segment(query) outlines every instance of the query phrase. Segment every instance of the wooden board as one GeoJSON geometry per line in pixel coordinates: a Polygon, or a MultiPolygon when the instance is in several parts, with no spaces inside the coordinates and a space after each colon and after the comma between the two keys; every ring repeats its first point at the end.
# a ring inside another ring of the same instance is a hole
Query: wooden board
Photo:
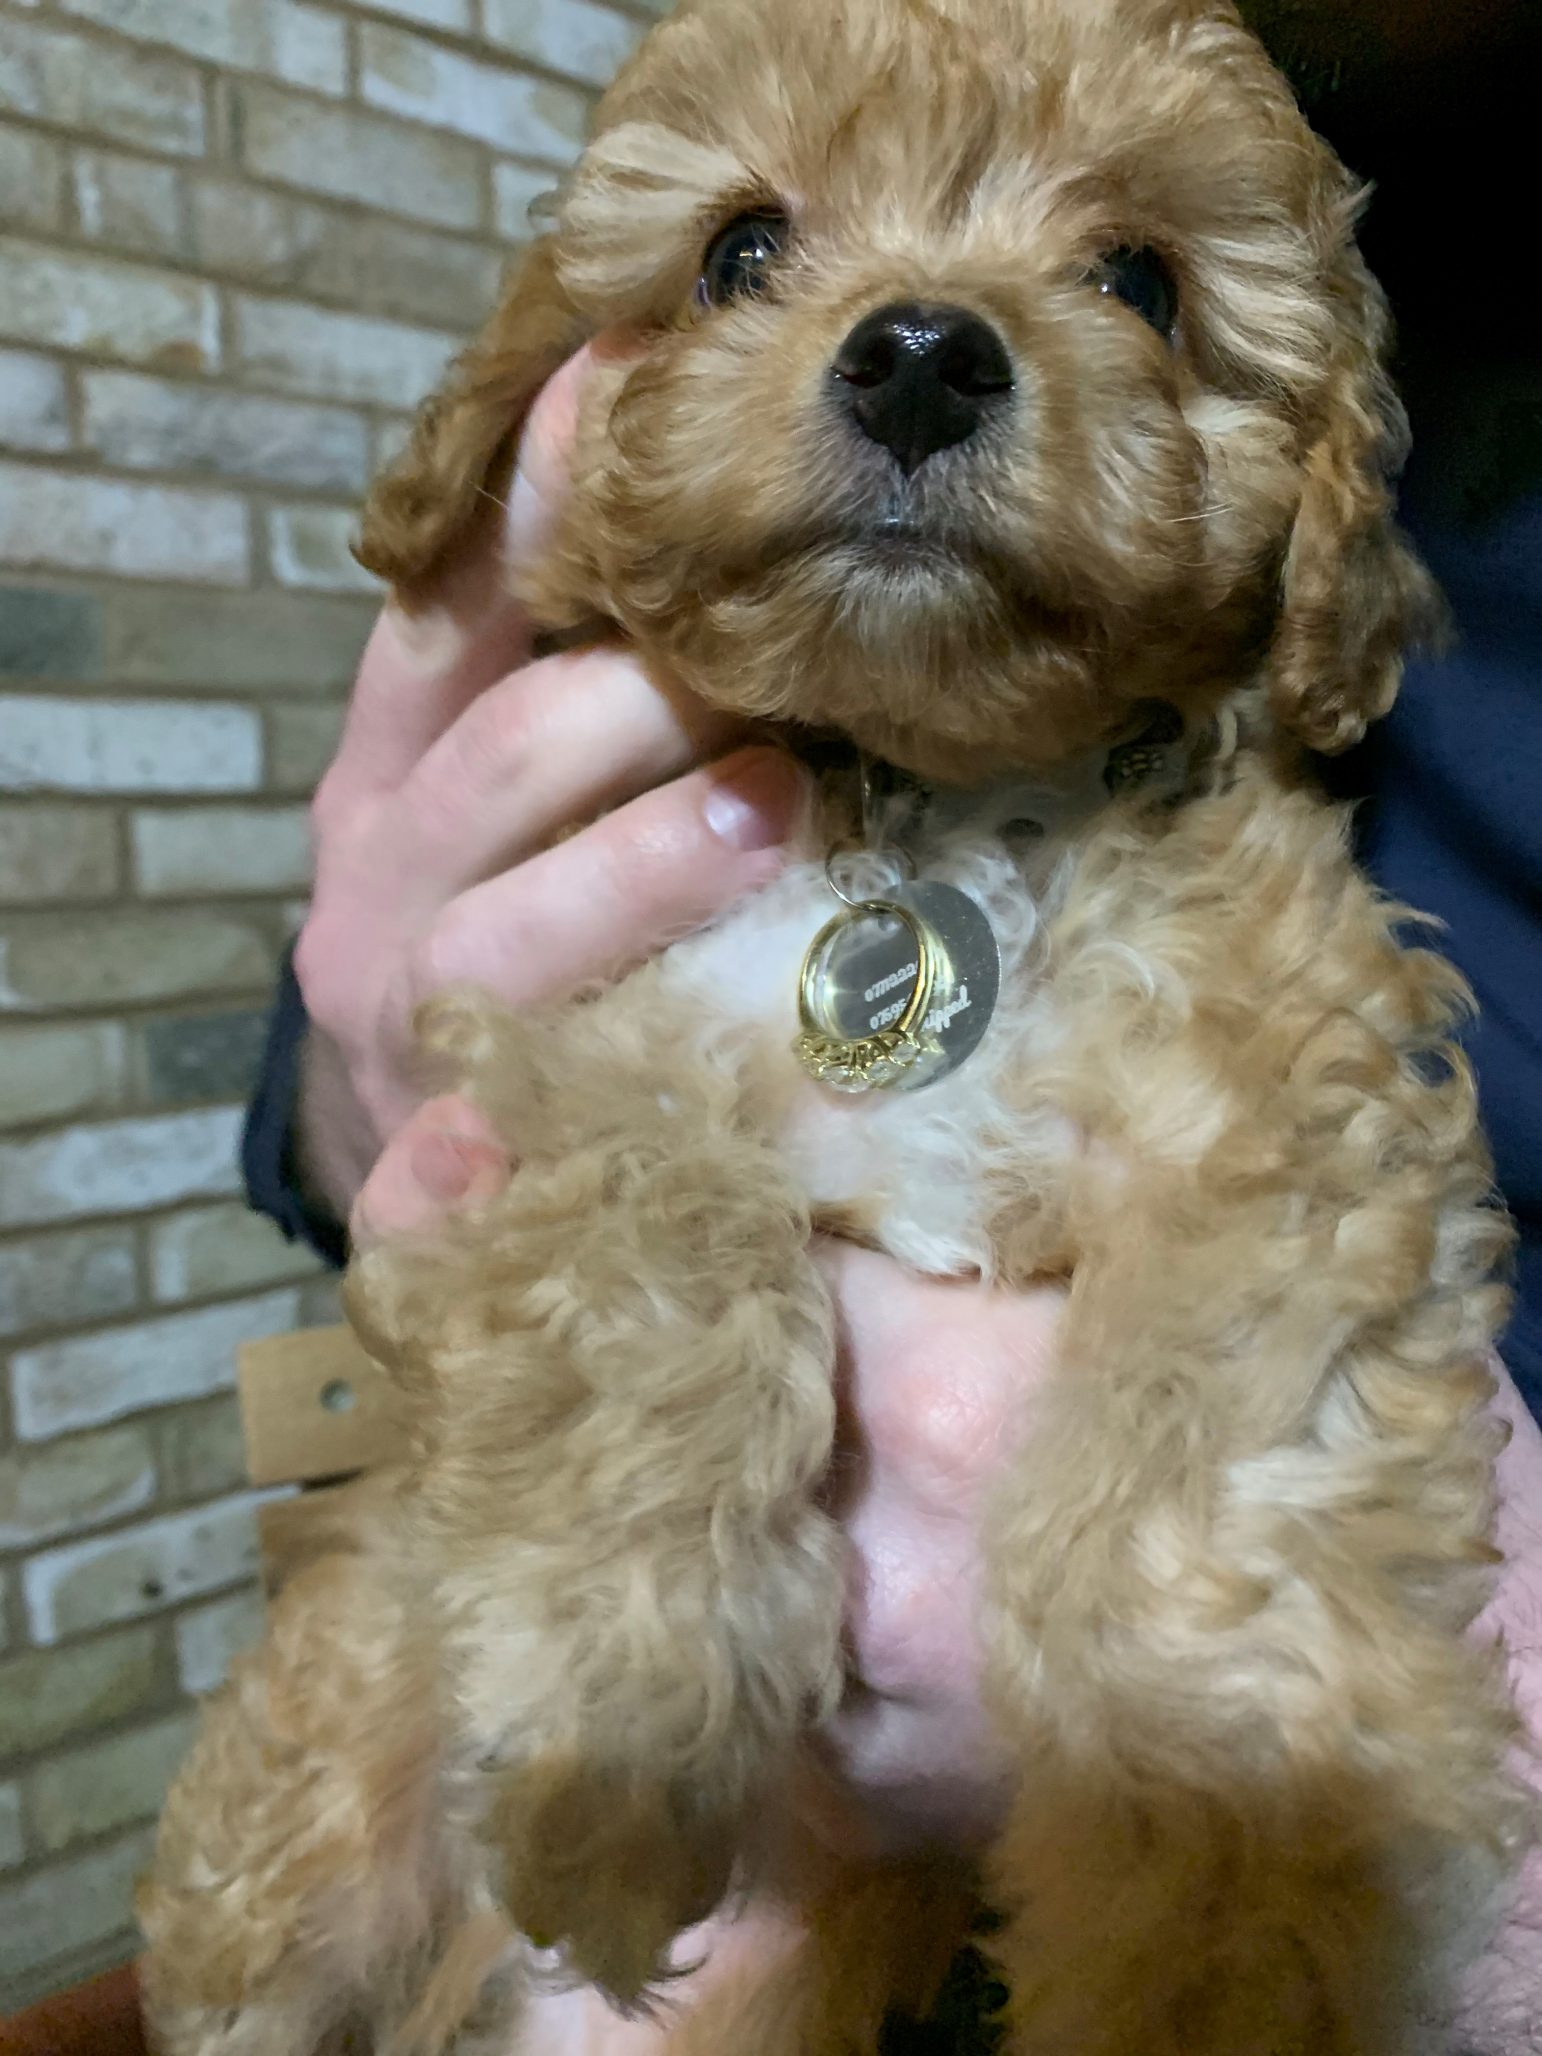
{"type": "Polygon", "coordinates": [[[258,1486],[338,1478],[400,1458],[406,1445],[394,1411],[395,1392],[385,1374],[365,1353],[348,1327],[340,1325],[274,1336],[245,1345],[238,1353],[238,1381],[249,1478],[258,1486]]]}

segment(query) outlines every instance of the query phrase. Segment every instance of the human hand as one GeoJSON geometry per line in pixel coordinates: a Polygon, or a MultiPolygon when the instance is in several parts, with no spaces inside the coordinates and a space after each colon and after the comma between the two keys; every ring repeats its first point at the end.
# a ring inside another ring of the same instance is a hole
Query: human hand
{"type": "Polygon", "coordinates": [[[649,680],[625,651],[605,646],[532,660],[532,625],[509,591],[509,569],[539,553],[565,486],[581,386],[596,347],[590,345],[553,378],[535,403],[522,437],[505,520],[486,557],[457,567],[429,609],[410,617],[387,605],[363,657],[342,741],[312,806],[317,882],[294,962],[310,1022],[298,1126],[306,1182],[344,1214],[386,1141],[421,1101],[411,1023],[419,1003],[456,982],[478,984],[518,1009],[559,998],[644,956],[773,876],[801,794],[801,773],[782,751],[741,747],[705,768],[702,760],[743,738],[725,718],[649,680]]]}
{"type": "MultiPolygon", "coordinates": [[[[1518,1768],[1542,1796],[1542,1538],[1542,1434],[1509,1377],[1501,1369],[1494,1407],[1511,1427],[1511,1438],[1499,1461],[1500,1508],[1497,1539],[1505,1557],[1496,1592],[1476,1632],[1504,1641],[1512,1688],[1526,1736],[1518,1768]]],[[[1478,2056],[1533,2056],[1542,2045],[1542,1849],[1528,1857],[1496,1942],[1468,1979],[1456,2045],[1478,2056]]]]}

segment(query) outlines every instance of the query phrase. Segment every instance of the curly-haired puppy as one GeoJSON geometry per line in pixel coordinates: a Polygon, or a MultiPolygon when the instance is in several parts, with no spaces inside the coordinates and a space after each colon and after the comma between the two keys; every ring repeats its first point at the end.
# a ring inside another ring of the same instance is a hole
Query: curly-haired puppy
{"type": "Polygon", "coordinates": [[[953,881],[988,912],[1002,950],[1001,1002],[974,1055],[922,1089],[838,1096],[791,1053],[802,952],[832,909],[822,859],[843,822],[838,777],[801,860],[760,896],[599,996],[517,1023],[472,1000],[439,1006],[427,1034],[501,1124],[521,1168],[505,1198],[422,1245],[369,1255],[354,1270],[353,1310],[408,1396],[417,1447],[396,1511],[285,1599],[266,1648],[219,1702],[170,1806],[146,1908],[153,2017],[170,2051],[519,2050],[527,1994],[553,1966],[637,2007],[670,1971],[672,1938],[740,1886],[816,1897],[809,1942],[768,1988],[681,2042],[725,2056],[870,2053],[883,2015],[955,1940],[961,1895],[943,1871],[805,1880],[786,1832],[803,1744],[840,1691],[841,1548],[818,1488],[832,1448],[832,1319],[808,1237],[830,1224],[931,1273],[1071,1280],[1057,1373],[988,1521],[988,1694],[1019,1771],[1008,1824],[983,1873],[1014,2056],[1392,2056],[1430,2045],[1522,1834],[1497,1660],[1465,1640],[1493,1563],[1486,1362],[1505,1238],[1452,1029],[1464,994],[1354,872],[1343,826],[1298,770],[1300,748],[1342,749],[1385,709],[1434,596],[1390,518],[1404,422],[1383,368],[1387,318],[1352,241],[1358,194],[1225,0],[690,0],[623,73],[559,210],[372,503],[363,555],[411,605],[496,506],[521,410],[583,337],[618,330],[587,391],[573,494],[528,596],[552,630],[610,623],[662,679],[790,734],[820,731],[907,775],[904,832],[920,877],[953,881]]]}

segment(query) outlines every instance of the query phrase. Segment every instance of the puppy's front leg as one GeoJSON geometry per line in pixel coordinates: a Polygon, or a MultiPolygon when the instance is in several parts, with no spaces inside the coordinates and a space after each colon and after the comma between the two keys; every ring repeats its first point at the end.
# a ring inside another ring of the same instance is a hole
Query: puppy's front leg
{"type": "Polygon", "coordinates": [[[1413,2056],[1451,1998],[1450,1971],[1481,1929],[1520,1823],[1504,1767],[1509,1721],[1489,1660],[1460,1637],[1482,1597],[1493,1436],[1482,1415],[1490,1296],[1476,1279],[1500,1227],[1460,1203],[1436,1222],[1412,1178],[1350,1215],[1314,1222],[1299,1208],[1199,1222],[1174,1203],[1170,1221],[1125,1218],[1120,1261],[1089,1259],[1077,1273],[1063,1338],[1063,1370],[999,1506],[994,1542],[998,1711],[1022,1745],[1020,1797],[996,1860],[995,1893],[1009,1919],[995,1943],[1011,1988],[1013,2056],[1413,2056]]]}
{"type": "Polygon", "coordinates": [[[836,1692],[842,1583],[833,1527],[813,1502],[833,1436],[831,1323],[826,1292],[807,1254],[808,1211],[752,1121],[732,1065],[690,1055],[674,1016],[649,1007],[643,985],[540,1024],[451,1011],[439,1026],[513,1144],[520,1167],[505,1198],[427,1246],[370,1254],[356,1270],[352,1301],[373,1341],[418,1396],[423,1459],[415,1498],[465,1746],[512,1915],[526,1933],[627,2007],[667,1970],[669,1941],[724,1896],[758,1804],[789,1762],[795,1739],[836,1692]]]}

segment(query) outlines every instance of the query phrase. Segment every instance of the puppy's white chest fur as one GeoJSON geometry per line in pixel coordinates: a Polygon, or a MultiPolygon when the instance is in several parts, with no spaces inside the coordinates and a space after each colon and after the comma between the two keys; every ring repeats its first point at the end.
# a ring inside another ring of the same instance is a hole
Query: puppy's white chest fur
{"type": "Polygon", "coordinates": [[[987,820],[973,820],[928,838],[918,857],[920,873],[963,889],[985,911],[999,943],[1002,973],[999,1000],[980,1045],[950,1074],[911,1091],[895,1087],[851,1095],[820,1085],[804,1073],[794,1053],[800,971],[809,945],[836,908],[822,860],[795,862],[772,886],[739,906],[715,927],[676,946],[660,966],[664,987],[678,998],[680,1019],[705,1063],[754,1063],[782,1113],[777,1136],[814,1207],[854,1213],[878,1243],[914,1269],[945,1276],[991,1269],[989,1225],[996,1166],[1010,1164],[1020,1190],[1025,1167],[1039,1160],[1048,1178],[1074,1146],[1066,1121],[1013,1109],[1004,1088],[1057,1040],[1055,1009],[1043,968],[1041,912],[1018,864],[987,820]]]}

